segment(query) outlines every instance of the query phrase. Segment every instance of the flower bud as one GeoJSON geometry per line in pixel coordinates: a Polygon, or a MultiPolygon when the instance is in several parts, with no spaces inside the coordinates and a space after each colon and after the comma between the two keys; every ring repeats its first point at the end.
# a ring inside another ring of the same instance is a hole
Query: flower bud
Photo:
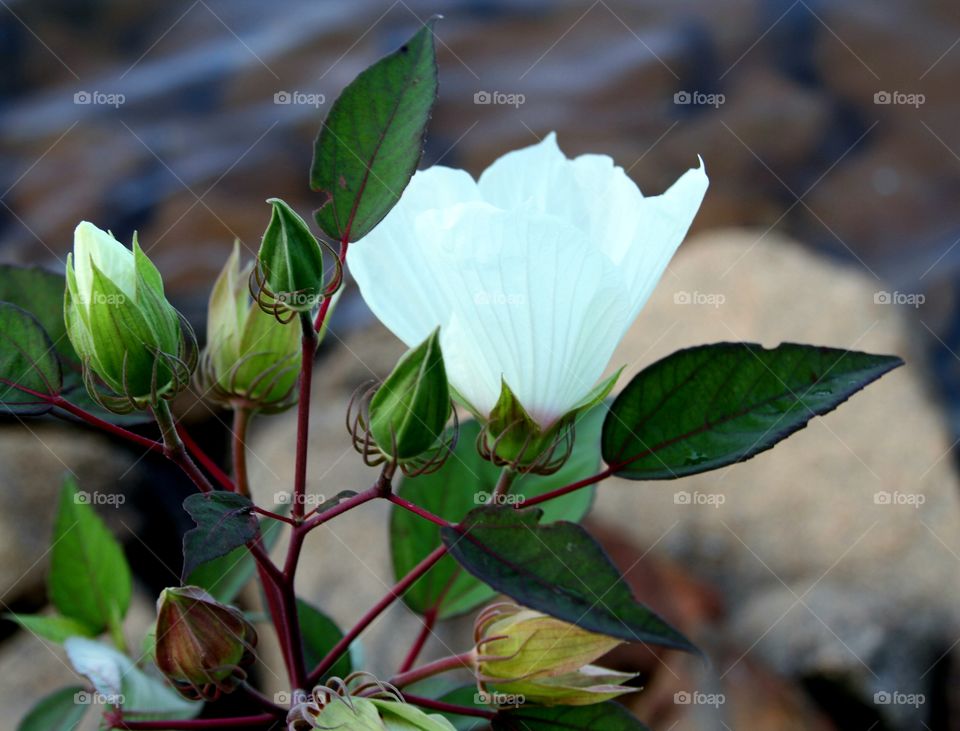
{"type": "Polygon", "coordinates": [[[435,446],[442,435],[452,410],[448,385],[439,340],[439,331],[434,331],[423,343],[406,353],[373,396],[369,408],[369,424],[370,432],[379,449],[387,456],[400,462],[414,459],[435,446]]]}
{"type": "Polygon", "coordinates": [[[121,412],[145,407],[161,398],[170,398],[187,385],[193,364],[192,332],[182,330],[180,316],[165,298],[160,274],[140,248],[135,235],[131,252],[110,234],[87,222],[81,222],[75,230],[74,251],[67,258],[64,310],[68,337],[83,363],[85,382],[92,398],[111,410],[121,412]],[[105,396],[96,387],[94,373],[116,396],[105,396]]]}
{"type": "Polygon", "coordinates": [[[164,589],[158,600],[158,616],[156,626],[155,660],[158,668],[186,698],[214,700],[222,693],[231,693],[246,677],[246,668],[254,661],[253,650],[257,643],[256,631],[239,610],[220,603],[200,588],[189,586],[164,589]]]}
{"type": "Polygon", "coordinates": [[[200,389],[225,406],[242,405],[270,412],[283,410],[296,402],[295,386],[299,372],[300,329],[296,324],[281,322],[250,301],[248,282],[253,263],[241,268],[239,242],[235,242],[233,250],[215,284],[209,300],[206,344],[201,360],[200,389]]]}
{"type": "Polygon", "coordinates": [[[539,424],[527,411],[505,381],[501,381],[501,394],[490,415],[475,414],[484,425],[479,442],[481,455],[499,466],[506,466],[518,472],[546,475],[554,473],[562,467],[571,454],[574,441],[574,425],[579,415],[600,403],[612,389],[619,375],[619,371],[610,378],[602,382],[580,402],[564,415],[548,424],[539,424]]]}
{"type": "Polygon", "coordinates": [[[258,257],[260,288],[258,296],[263,307],[279,318],[288,319],[282,313],[310,311],[324,297],[324,267],[321,247],[305,221],[282,200],[273,198],[266,201],[273,206],[271,219],[263,237],[258,257]]]}
{"type": "Polygon", "coordinates": [[[605,701],[637,689],[621,685],[636,676],[599,667],[589,664],[621,644],[621,640],[592,632],[532,610],[508,603],[491,605],[479,615],[475,627],[478,684],[482,687],[492,686],[498,692],[528,702],[544,705],[588,705],[605,701]]]}
{"type": "Polygon", "coordinates": [[[429,714],[420,709],[401,700],[391,700],[375,697],[358,697],[333,693],[326,689],[318,688],[308,700],[293,707],[287,717],[288,731],[309,731],[313,729],[348,729],[352,731],[455,731],[455,727],[440,714],[429,714]]]}

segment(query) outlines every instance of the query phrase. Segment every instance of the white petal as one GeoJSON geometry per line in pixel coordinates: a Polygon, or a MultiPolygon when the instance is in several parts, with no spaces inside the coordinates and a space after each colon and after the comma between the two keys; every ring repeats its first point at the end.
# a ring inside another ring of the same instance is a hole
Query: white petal
{"type": "Polygon", "coordinates": [[[436,166],[415,173],[398,203],[378,226],[361,241],[350,248],[347,259],[350,270],[371,310],[399,338],[410,347],[417,345],[439,324],[444,323],[450,314],[449,309],[435,298],[430,290],[423,286],[421,275],[426,266],[425,257],[416,229],[416,217],[430,210],[478,200],[477,184],[469,174],[461,170],[436,166]]]}
{"type": "Polygon", "coordinates": [[[631,291],[633,318],[642,308],[687,232],[701,204],[708,182],[703,166],[688,171],[663,195],[645,198],[623,169],[607,155],[582,155],[573,160],[567,159],[558,147],[555,136],[552,132],[539,144],[506,154],[491,165],[480,177],[479,186],[484,199],[504,209],[524,208],[558,216],[584,233],[589,244],[602,250],[621,271],[631,291]]]}
{"type": "Polygon", "coordinates": [[[93,270],[90,263],[91,259],[104,275],[131,299],[135,299],[135,283],[136,279],[133,253],[111,235],[88,222],[83,221],[76,227],[74,237],[74,257],[78,291],[84,299],[85,303],[89,304],[93,281],[93,270]]]}
{"type": "Polygon", "coordinates": [[[702,160],[700,167],[688,170],[662,195],[642,198],[631,219],[623,211],[620,235],[601,238],[602,248],[618,267],[629,287],[632,302],[631,319],[635,318],[655,288],[667,266],[686,235],[698,211],[708,186],[708,180],[702,160]]]}
{"type": "Polygon", "coordinates": [[[364,258],[364,267],[354,273],[366,301],[384,324],[412,346],[439,324],[448,377],[455,388],[481,413],[489,413],[499,396],[503,378],[527,410],[544,427],[563,414],[587,394],[599,378],[625,326],[630,304],[623,282],[606,257],[596,256],[580,233],[557,218],[525,211],[504,212],[484,203],[471,203],[422,214],[415,219],[416,254],[411,258],[398,248],[384,247],[364,258]],[[404,300],[409,289],[428,304],[414,306],[404,300]]]}

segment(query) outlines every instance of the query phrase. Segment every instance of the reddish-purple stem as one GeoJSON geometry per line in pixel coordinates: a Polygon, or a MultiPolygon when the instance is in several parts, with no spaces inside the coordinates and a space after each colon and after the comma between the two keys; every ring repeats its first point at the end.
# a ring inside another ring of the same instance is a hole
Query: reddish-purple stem
{"type": "Polygon", "coordinates": [[[405,576],[380,600],[343,636],[321,661],[308,677],[308,682],[311,686],[317,683],[323,676],[349,648],[355,639],[378,617],[444,556],[447,550],[445,545],[441,545],[426,557],[405,576]]]}
{"type": "Polygon", "coordinates": [[[400,497],[392,493],[386,497],[389,501],[441,527],[445,527],[452,526],[450,522],[400,497]]]}
{"type": "Polygon", "coordinates": [[[233,481],[229,477],[203,449],[196,442],[182,425],[178,423],[176,427],[179,436],[189,452],[204,468],[208,473],[212,475],[222,488],[228,491],[235,492],[237,488],[233,481]]]}
{"type": "Polygon", "coordinates": [[[431,710],[465,716],[481,718],[491,720],[497,717],[497,712],[471,707],[448,703],[441,701],[404,693],[405,700],[412,704],[431,710]]]}

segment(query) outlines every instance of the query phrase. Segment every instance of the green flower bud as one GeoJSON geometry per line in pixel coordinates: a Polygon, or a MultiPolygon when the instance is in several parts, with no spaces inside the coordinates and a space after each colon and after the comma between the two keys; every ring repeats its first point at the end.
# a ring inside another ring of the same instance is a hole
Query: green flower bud
{"type": "Polygon", "coordinates": [[[279,318],[285,312],[308,312],[324,297],[324,267],[321,247],[305,221],[282,200],[273,198],[266,201],[273,206],[271,219],[263,237],[258,257],[261,298],[264,307],[279,318]]]}
{"type": "Polygon", "coordinates": [[[185,698],[215,700],[222,693],[231,693],[246,677],[246,669],[254,660],[253,650],[257,643],[256,631],[239,610],[220,603],[200,588],[189,586],[165,589],[157,600],[158,616],[156,626],[155,661],[158,668],[185,698]]]}
{"type": "Polygon", "coordinates": [[[353,731],[455,731],[455,727],[440,714],[429,714],[418,708],[402,701],[371,697],[356,697],[334,694],[325,689],[317,689],[310,699],[293,707],[287,717],[288,731],[309,731],[313,729],[341,729],[353,731]]]}
{"type": "Polygon", "coordinates": [[[239,242],[235,242],[234,248],[212,290],[208,306],[207,343],[201,360],[200,389],[225,406],[242,405],[272,412],[283,410],[296,402],[295,387],[299,373],[300,351],[300,329],[296,323],[280,322],[250,300],[248,282],[253,264],[241,268],[239,242]]]}
{"type": "Polygon", "coordinates": [[[180,316],[165,298],[160,274],[140,248],[135,235],[131,252],[110,234],[87,222],[81,222],[75,230],[74,251],[67,259],[64,310],[68,336],[84,365],[85,380],[92,397],[106,407],[116,411],[127,411],[154,403],[160,398],[170,398],[187,384],[193,365],[192,332],[182,330],[180,316]],[[106,396],[97,390],[93,373],[117,396],[106,396]]]}
{"type": "Polygon", "coordinates": [[[510,697],[512,702],[524,702],[545,705],[587,705],[601,702],[638,690],[621,685],[636,676],[605,669],[589,664],[621,644],[621,640],[588,631],[541,613],[512,604],[506,603],[490,606],[479,615],[475,627],[478,684],[485,689],[490,685],[497,692],[489,696],[496,702],[498,693],[510,697]]]}
{"type": "Polygon", "coordinates": [[[488,416],[476,414],[479,421],[485,422],[479,445],[482,456],[500,466],[506,466],[516,471],[540,474],[552,474],[562,467],[571,454],[574,440],[574,425],[578,416],[602,401],[612,389],[619,375],[619,371],[610,378],[602,382],[569,412],[547,425],[542,425],[532,418],[505,381],[501,381],[501,391],[498,401],[488,416]]]}
{"type": "Polygon", "coordinates": [[[407,352],[399,361],[393,371],[373,395],[369,407],[369,432],[384,455],[401,463],[414,459],[437,446],[452,412],[449,388],[439,342],[439,330],[435,330],[423,343],[407,352]]]}

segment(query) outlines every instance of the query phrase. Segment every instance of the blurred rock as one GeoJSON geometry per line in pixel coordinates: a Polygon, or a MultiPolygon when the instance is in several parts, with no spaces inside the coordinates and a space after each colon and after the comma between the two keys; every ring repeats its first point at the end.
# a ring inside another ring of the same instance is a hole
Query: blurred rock
{"type": "MultiPolygon", "coordinates": [[[[35,602],[41,598],[45,581],[50,541],[59,492],[65,475],[74,474],[81,490],[105,497],[120,492],[125,484],[121,477],[128,472],[131,460],[124,452],[99,435],[71,425],[31,421],[0,428],[0,463],[3,467],[0,477],[0,562],[0,606],[9,606],[26,596],[35,602]]],[[[105,520],[119,528],[119,511],[108,506],[98,510],[105,520]]]]}
{"type": "MultiPolygon", "coordinates": [[[[748,649],[746,658],[764,660],[789,677],[820,671],[847,675],[864,700],[879,692],[913,692],[931,682],[927,672],[934,660],[954,642],[960,621],[960,506],[948,439],[940,415],[923,387],[922,366],[912,354],[911,313],[876,301],[884,285],[856,268],[837,266],[776,235],[733,231],[700,237],[685,244],[612,362],[628,366],[621,383],[645,366],[679,348],[722,340],[758,341],[770,347],[784,340],[903,355],[908,363],[774,449],[747,462],[671,484],[612,481],[599,491],[593,518],[629,532],[638,541],[674,558],[720,586],[731,618],[719,631],[748,649]],[[679,490],[694,496],[717,496],[723,504],[677,504],[679,490]]],[[[918,723],[926,710],[888,704],[879,709],[901,723],[918,723]]]]}

